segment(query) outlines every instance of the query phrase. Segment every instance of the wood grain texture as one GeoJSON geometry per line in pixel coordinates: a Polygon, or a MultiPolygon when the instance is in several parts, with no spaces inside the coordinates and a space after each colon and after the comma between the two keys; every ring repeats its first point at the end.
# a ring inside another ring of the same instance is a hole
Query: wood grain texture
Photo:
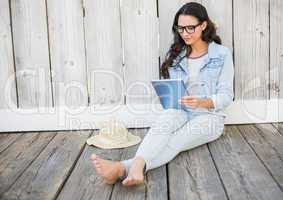
{"type": "MultiPolygon", "coordinates": [[[[282,13],[283,7],[283,1],[279,0],[271,0],[270,3],[270,98],[283,98],[283,38],[282,34],[283,30],[283,17],[282,13]]],[[[280,109],[283,110],[283,108],[280,109]]]]}
{"type": "Polygon", "coordinates": [[[84,0],[85,16],[86,53],[87,57],[87,64],[89,88],[90,100],[90,104],[110,104],[115,105],[124,104],[124,85],[123,62],[122,43],[120,13],[120,0],[105,1],[103,0],[84,0]]]}
{"type": "Polygon", "coordinates": [[[26,133],[19,138],[19,139],[0,154],[0,183],[1,181],[0,190],[0,194],[9,189],[13,183],[17,180],[26,169],[34,160],[41,152],[52,139],[56,134],[52,132],[43,133],[34,132],[36,133],[26,133]]]}
{"type": "Polygon", "coordinates": [[[121,0],[121,14],[122,32],[125,63],[125,69],[124,74],[126,90],[126,104],[143,103],[152,103],[156,97],[150,82],[153,79],[159,79],[158,46],[158,27],[157,8],[156,1],[148,0],[121,0]]]}
{"type": "Polygon", "coordinates": [[[280,123],[273,123],[273,126],[278,130],[281,135],[283,135],[283,123],[282,122],[280,123]]]}
{"type": "Polygon", "coordinates": [[[32,108],[42,106],[52,106],[52,97],[51,86],[50,67],[48,45],[48,41],[47,22],[45,0],[27,0],[25,1],[11,1],[11,10],[13,33],[15,65],[17,76],[17,83],[19,107],[24,108],[32,108]]]}
{"type": "Polygon", "coordinates": [[[10,105],[15,105],[13,106],[17,107],[16,84],[14,66],[13,47],[12,40],[11,27],[10,14],[9,1],[7,0],[1,0],[0,3],[0,72],[1,70],[0,77],[0,93],[1,91],[0,100],[0,108],[7,108],[9,104],[10,105]]]}
{"type": "Polygon", "coordinates": [[[23,133],[1,133],[0,136],[0,153],[2,152],[17,140],[22,134],[23,133]]]}
{"type": "MultiPolygon", "coordinates": [[[[224,134],[216,140],[209,143],[181,153],[168,164],[148,171],[146,175],[148,186],[141,185],[132,187],[123,187],[120,182],[110,186],[102,182],[102,178],[97,175],[90,161],[91,154],[95,153],[103,158],[117,161],[132,158],[135,154],[139,144],[128,148],[107,150],[85,145],[85,141],[91,135],[91,131],[53,132],[39,132],[23,133],[0,154],[0,199],[97,199],[101,200],[116,199],[231,199],[264,199],[281,200],[283,195],[282,186],[282,142],[281,138],[283,135],[278,132],[276,125],[282,130],[282,123],[273,125],[269,124],[230,126],[225,126],[224,134]],[[165,168],[168,167],[168,175],[165,168]]],[[[143,138],[149,129],[129,129],[130,132],[143,138]]],[[[11,142],[11,136],[3,133],[0,137],[0,145],[4,141],[11,142]]],[[[94,130],[93,135],[99,132],[94,130]]]]}
{"type": "Polygon", "coordinates": [[[7,199],[16,199],[14,198],[23,199],[54,199],[54,198],[71,171],[81,153],[83,147],[87,138],[89,137],[90,133],[89,131],[80,131],[76,132],[72,132],[58,133],[49,144],[41,153],[37,158],[25,171],[18,179],[17,182],[2,195],[2,198],[7,199]]]}
{"type": "Polygon", "coordinates": [[[83,6],[81,0],[47,0],[48,21],[49,29],[50,52],[52,73],[52,83],[54,100],[55,106],[62,105],[66,105],[72,107],[88,105],[87,77],[86,73],[85,50],[84,34],[83,15],[83,6]]]}
{"type": "Polygon", "coordinates": [[[262,136],[271,146],[277,153],[281,160],[283,161],[283,138],[281,134],[270,124],[255,124],[255,127],[258,128],[260,134],[261,132],[262,136]]]}
{"type": "Polygon", "coordinates": [[[220,138],[214,142],[209,144],[209,148],[211,152],[216,165],[227,192],[229,199],[278,199],[278,200],[283,198],[283,193],[273,179],[265,167],[249,145],[247,143],[240,133],[236,126],[226,126],[224,135],[220,138]]]}
{"type": "Polygon", "coordinates": [[[222,186],[211,156],[207,147],[207,145],[202,145],[202,146],[183,152],[176,157],[173,161],[169,163],[168,168],[168,174],[170,195],[170,199],[199,199],[197,200],[206,199],[227,199],[224,190],[222,186]],[[178,190],[174,189],[178,187],[178,190]]]}
{"type": "Polygon", "coordinates": [[[283,192],[283,136],[279,133],[277,129],[270,124],[264,124],[259,126],[249,125],[243,125],[237,126],[241,132],[242,135],[255,152],[260,159],[264,164],[283,192]]]}
{"type": "Polygon", "coordinates": [[[252,0],[248,1],[242,0],[238,0],[234,2],[234,34],[235,70],[235,75],[236,79],[235,90],[235,99],[269,99],[269,91],[268,87],[269,81],[269,13],[269,0],[252,0]]]}
{"type": "Polygon", "coordinates": [[[147,182],[148,186],[146,192],[147,192],[146,199],[151,200],[165,200],[169,199],[168,195],[169,189],[167,181],[167,178],[168,176],[166,168],[167,168],[167,165],[164,165],[154,169],[147,172],[147,182]]]}

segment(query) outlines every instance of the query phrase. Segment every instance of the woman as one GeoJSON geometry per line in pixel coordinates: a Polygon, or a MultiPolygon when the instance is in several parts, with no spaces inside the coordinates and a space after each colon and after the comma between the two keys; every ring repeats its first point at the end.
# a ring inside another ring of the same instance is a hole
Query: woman
{"type": "Polygon", "coordinates": [[[115,183],[118,179],[122,179],[122,184],[126,186],[143,183],[145,174],[148,170],[156,168],[169,162],[181,152],[215,140],[222,135],[224,127],[224,120],[226,116],[221,110],[228,106],[233,101],[233,81],[234,73],[232,57],[231,53],[228,48],[221,45],[221,40],[216,34],[216,30],[214,25],[208,16],[206,9],[200,4],[191,2],[186,4],[176,13],[172,29],[174,36],[174,42],[171,47],[161,68],[161,75],[165,78],[180,78],[184,80],[188,87],[189,95],[180,99],[180,104],[186,105],[186,110],[167,109],[157,119],[146,135],[139,147],[134,158],[128,160],[118,161],[113,161],[105,160],[93,154],[91,158],[98,175],[102,176],[105,182],[111,184],[115,183]]]}

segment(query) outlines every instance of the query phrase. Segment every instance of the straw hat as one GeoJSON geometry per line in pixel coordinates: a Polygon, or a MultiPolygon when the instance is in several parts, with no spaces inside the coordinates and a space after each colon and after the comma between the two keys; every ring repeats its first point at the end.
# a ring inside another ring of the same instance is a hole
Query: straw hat
{"type": "Polygon", "coordinates": [[[141,138],[130,133],[122,122],[116,119],[111,119],[111,120],[103,122],[99,134],[92,137],[91,137],[86,141],[88,145],[92,145],[105,149],[122,148],[132,146],[138,144],[141,140],[141,138]]]}

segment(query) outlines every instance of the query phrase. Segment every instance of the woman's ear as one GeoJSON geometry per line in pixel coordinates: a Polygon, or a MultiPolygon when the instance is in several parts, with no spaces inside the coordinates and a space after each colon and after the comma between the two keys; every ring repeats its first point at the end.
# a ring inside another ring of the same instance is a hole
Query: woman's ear
{"type": "Polygon", "coordinates": [[[203,32],[206,28],[207,26],[207,21],[204,21],[201,26],[203,32]]]}

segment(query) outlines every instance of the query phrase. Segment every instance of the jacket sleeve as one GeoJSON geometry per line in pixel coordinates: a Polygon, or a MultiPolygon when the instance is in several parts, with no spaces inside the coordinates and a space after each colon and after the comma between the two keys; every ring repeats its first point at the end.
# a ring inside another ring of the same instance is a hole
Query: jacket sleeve
{"type": "Polygon", "coordinates": [[[223,67],[219,76],[219,78],[216,87],[216,94],[213,94],[209,97],[213,100],[214,108],[209,109],[212,111],[217,111],[221,110],[225,108],[231,103],[232,103],[234,96],[234,90],[233,86],[234,78],[234,67],[232,55],[229,49],[227,49],[227,53],[225,57],[224,58],[224,62],[223,67]]]}

